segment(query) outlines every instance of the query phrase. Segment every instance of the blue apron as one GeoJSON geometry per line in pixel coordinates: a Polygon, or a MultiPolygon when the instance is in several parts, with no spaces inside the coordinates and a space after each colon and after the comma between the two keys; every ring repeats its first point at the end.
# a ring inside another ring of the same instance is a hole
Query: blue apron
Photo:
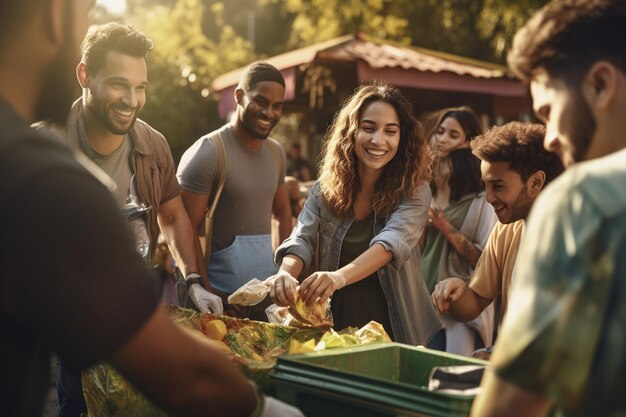
{"type": "Polygon", "coordinates": [[[277,273],[278,269],[273,261],[273,253],[270,234],[263,235],[237,235],[233,243],[228,247],[212,253],[207,270],[212,287],[227,294],[232,293],[253,278],[263,280],[277,273]]]}

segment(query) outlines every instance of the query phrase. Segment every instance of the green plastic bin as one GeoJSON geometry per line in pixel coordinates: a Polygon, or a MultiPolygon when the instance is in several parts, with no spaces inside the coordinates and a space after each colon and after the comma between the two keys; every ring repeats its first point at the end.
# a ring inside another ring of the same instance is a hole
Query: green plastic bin
{"type": "Polygon", "coordinates": [[[274,376],[277,388],[277,398],[299,407],[307,417],[343,417],[348,416],[371,417],[408,416],[460,417],[469,416],[473,395],[453,394],[428,390],[428,381],[433,366],[486,365],[485,361],[397,343],[387,343],[278,357],[274,376]]]}

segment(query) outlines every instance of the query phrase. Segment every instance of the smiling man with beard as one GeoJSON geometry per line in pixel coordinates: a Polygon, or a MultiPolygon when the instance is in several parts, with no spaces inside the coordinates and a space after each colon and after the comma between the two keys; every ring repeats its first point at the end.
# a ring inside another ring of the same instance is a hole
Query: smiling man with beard
{"type": "MultiPolygon", "coordinates": [[[[137,117],[145,103],[148,84],[146,56],[153,47],[152,42],[142,33],[127,25],[114,22],[99,26],[89,31],[82,44],[82,58],[75,71],[83,94],[72,106],[63,136],[70,148],[81,152],[112,178],[116,185],[113,195],[119,207],[134,219],[131,223],[138,249],[150,264],[156,248],[159,230],[162,232],[178,266],[187,279],[190,297],[199,310],[222,313],[221,299],[202,288],[203,269],[198,267],[191,226],[180,195],[180,187],[175,176],[175,167],[168,144],[163,136],[137,117]]],[[[86,411],[82,393],[80,375],[73,373],[61,364],[57,377],[59,412],[60,417],[70,417],[86,411]]]]}
{"type": "Polygon", "coordinates": [[[564,170],[558,155],[543,149],[545,129],[542,125],[528,123],[512,122],[502,126],[494,127],[474,139],[470,144],[472,151],[481,161],[481,173],[486,186],[486,199],[493,206],[499,221],[494,228],[476,266],[469,284],[461,278],[453,277],[439,282],[431,295],[435,306],[440,312],[447,312],[457,321],[466,322],[474,319],[499,296],[501,297],[499,319],[500,323],[507,310],[510,286],[517,255],[527,217],[535,200],[544,187],[564,170]]]}
{"type": "Polygon", "coordinates": [[[175,167],[168,144],[163,136],[137,117],[146,102],[146,92],[148,85],[146,56],[153,47],[152,41],[128,25],[115,22],[99,26],[89,32],[82,43],[82,58],[76,69],[77,78],[84,94],[73,105],[68,119],[65,138],[72,149],[79,150],[109,175],[117,185],[114,196],[119,206],[123,207],[132,200],[148,208],[145,219],[149,245],[147,260],[151,260],[156,247],[159,228],[163,233],[175,257],[177,264],[186,275],[202,273],[197,266],[190,224],[180,196],[180,187],[175,176],[175,167]]]}
{"type": "MultiPolygon", "coordinates": [[[[217,205],[213,222],[210,259],[206,268],[212,289],[223,296],[229,295],[251,279],[256,277],[262,280],[276,273],[271,242],[271,218],[273,213],[279,223],[280,242],[287,238],[292,228],[290,203],[284,181],[286,161],[285,153],[281,145],[268,136],[282,115],[285,92],[285,84],[282,73],[268,63],[253,63],[244,73],[234,93],[237,106],[235,120],[199,139],[184,153],[179,166],[177,175],[183,189],[182,196],[193,227],[197,230],[203,224],[207,207],[211,206],[220,178],[218,166],[220,160],[215,140],[221,139],[225,153],[225,179],[223,191],[217,205]]],[[[264,310],[267,304],[262,304],[238,311],[240,316],[266,321],[264,310]]],[[[195,238],[200,263],[204,262],[199,239],[195,238]]]]}

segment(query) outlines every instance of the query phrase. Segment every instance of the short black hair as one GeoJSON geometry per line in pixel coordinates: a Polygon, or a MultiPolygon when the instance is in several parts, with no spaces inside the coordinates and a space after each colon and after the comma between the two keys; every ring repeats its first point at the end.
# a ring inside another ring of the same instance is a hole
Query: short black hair
{"type": "Polygon", "coordinates": [[[285,87],[285,82],[282,73],[275,67],[270,64],[263,62],[255,62],[246,69],[239,82],[237,88],[241,89],[245,92],[247,92],[254,88],[256,84],[266,81],[275,82],[285,87]]]}
{"type": "Polygon", "coordinates": [[[86,65],[87,69],[90,73],[95,74],[105,65],[105,60],[108,52],[114,51],[135,57],[141,57],[145,59],[153,47],[153,42],[142,33],[129,25],[116,22],[111,22],[103,25],[96,26],[90,29],[82,43],[81,49],[82,53],[81,62],[86,65]]]}
{"type": "Polygon", "coordinates": [[[541,124],[514,121],[501,126],[492,127],[483,134],[475,138],[470,144],[473,153],[479,158],[487,162],[507,162],[512,170],[519,174],[523,182],[527,181],[530,176],[539,170],[544,171],[546,175],[545,184],[547,184],[563,172],[564,167],[557,153],[547,151],[543,145],[545,134],[545,126],[541,124]]]}
{"type": "Polygon", "coordinates": [[[626,49],[622,43],[626,36],[626,0],[556,0],[541,8],[515,36],[512,48],[508,55],[508,62],[511,69],[517,76],[526,81],[532,80],[538,71],[543,69],[552,77],[563,79],[570,86],[578,85],[591,66],[599,60],[607,60],[626,74],[626,49]]]}

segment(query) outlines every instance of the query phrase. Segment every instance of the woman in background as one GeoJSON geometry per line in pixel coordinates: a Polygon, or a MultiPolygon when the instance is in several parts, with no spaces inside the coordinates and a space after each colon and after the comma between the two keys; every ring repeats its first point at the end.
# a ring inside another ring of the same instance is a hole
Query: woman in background
{"type": "MultiPolygon", "coordinates": [[[[470,141],[482,132],[479,122],[474,112],[467,107],[445,109],[441,111],[430,139],[437,156],[431,186],[433,196],[428,218],[429,223],[421,239],[422,257],[421,271],[430,292],[434,290],[435,285],[441,280],[452,276],[469,279],[490,233],[497,220],[494,210],[485,200],[485,188],[481,178],[480,160],[474,156],[469,148],[470,141]]],[[[476,320],[467,324],[457,322],[445,315],[440,316],[445,328],[445,351],[469,356],[477,347],[490,346],[492,340],[494,314],[492,306],[476,320]]],[[[444,342],[440,341],[439,347],[443,348],[444,342]]]]}
{"type": "Polygon", "coordinates": [[[421,126],[412,114],[411,106],[398,90],[382,82],[360,86],[337,114],[325,139],[322,168],[319,179],[310,192],[293,233],[276,251],[276,262],[281,266],[278,274],[271,279],[271,295],[276,305],[294,304],[299,296],[307,303],[324,302],[332,296],[331,307],[336,330],[351,326],[360,327],[373,320],[382,324],[393,340],[415,345],[426,344],[441,326],[420,273],[420,256],[418,241],[426,222],[431,196],[429,185],[431,157],[421,126]],[[318,272],[301,274],[312,265],[318,272]]]}

